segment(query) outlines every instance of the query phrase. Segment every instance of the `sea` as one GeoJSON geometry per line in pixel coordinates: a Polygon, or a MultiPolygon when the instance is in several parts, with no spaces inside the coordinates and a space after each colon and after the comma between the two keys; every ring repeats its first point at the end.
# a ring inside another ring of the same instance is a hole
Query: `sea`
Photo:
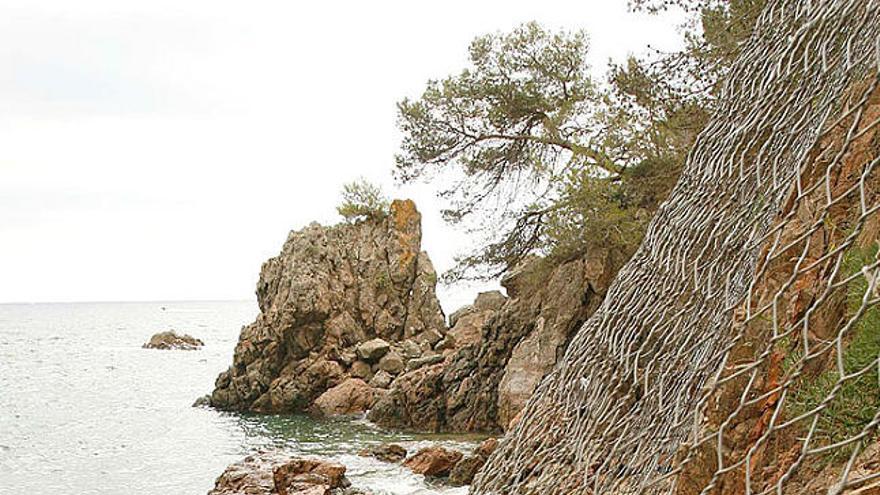
{"type": "Polygon", "coordinates": [[[0,304],[0,495],[55,493],[71,495],[206,495],[226,466],[252,453],[268,450],[340,462],[348,468],[347,475],[354,485],[381,495],[459,495],[467,493],[467,487],[452,488],[414,474],[400,466],[356,455],[365,446],[386,442],[397,442],[412,452],[426,445],[440,445],[465,451],[472,450],[480,438],[471,436],[427,435],[383,430],[362,418],[319,419],[304,415],[260,415],[223,412],[193,405],[196,399],[211,392],[216,375],[229,366],[241,327],[253,320],[259,311],[254,301],[222,301],[214,302],[149,302],[0,304]],[[166,351],[141,348],[153,333],[171,329],[202,339],[206,345],[198,351],[166,351]]]}

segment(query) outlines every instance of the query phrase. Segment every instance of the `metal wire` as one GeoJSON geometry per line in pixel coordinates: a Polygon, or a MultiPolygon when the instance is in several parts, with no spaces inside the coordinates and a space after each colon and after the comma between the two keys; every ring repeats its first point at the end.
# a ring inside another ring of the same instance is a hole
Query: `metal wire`
{"type": "Polygon", "coordinates": [[[880,345],[878,233],[880,217],[880,0],[776,0],[769,3],[723,88],[722,106],[695,143],[680,181],[649,226],[643,244],[612,285],[601,308],[579,330],[562,359],[534,393],[516,426],[501,443],[471,487],[474,494],[558,494],[861,493],[880,486],[880,345]]]}

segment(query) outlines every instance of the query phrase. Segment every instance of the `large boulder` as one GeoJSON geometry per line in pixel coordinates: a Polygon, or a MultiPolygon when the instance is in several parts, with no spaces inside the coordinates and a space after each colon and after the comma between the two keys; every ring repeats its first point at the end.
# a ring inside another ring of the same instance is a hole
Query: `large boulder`
{"type": "Polygon", "coordinates": [[[334,387],[329,389],[316,399],[312,406],[312,412],[324,416],[335,416],[364,414],[373,404],[377,396],[376,390],[359,378],[349,378],[334,387]]]}
{"type": "Polygon", "coordinates": [[[149,341],[141,347],[149,349],[174,350],[196,350],[200,348],[205,344],[202,341],[187,334],[179,335],[173,330],[156,333],[151,337],[149,341]]]}
{"type": "Polygon", "coordinates": [[[408,451],[402,446],[395,444],[381,444],[362,449],[359,453],[360,456],[369,457],[373,457],[382,461],[392,463],[398,463],[405,459],[408,451]]]}
{"type": "MultiPolygon", "coordinates": [[[[257,289],[260,313],[256,320],[242,330],[231,367],[217,378],[211,398],[212,405],[221,409],[266,412],[306,411],[325,392],[351,377],[370,381],[377,370],[370,367],[392,350],[403,353],[403,342],[446,335],[445,319],[435,295],[436,274],[427,255],[421,251],[421,217],[412,201],[393,201],[388,217],[326,227],[314,223],[302,230],[291,232],[279,255],[263,264],[257,289]]],[[[383,368],[394,369],[396,363],[386,362],[383,368]]]]}
{"type": "Polygon", "coordinates": [[[540,259],[532,259],[528,265],[514,270],[502,280],[512,298],[506,298],[498,292],[481,293],[473,304],[455,313],[454,326],[447,334],[455,343],[453,350],[442,350],[443,360],[432,356],[409,361],[406,372],[391,384],[388,394],[379,399],[370,411],[369,419],[383,426],[434,431],[501,431],[509,427],[537,386],[564,352],[571,336],[598,307],[616,271],[625,259],[623,255],[595,249],[588,254],[547,270],[540,259]]]}

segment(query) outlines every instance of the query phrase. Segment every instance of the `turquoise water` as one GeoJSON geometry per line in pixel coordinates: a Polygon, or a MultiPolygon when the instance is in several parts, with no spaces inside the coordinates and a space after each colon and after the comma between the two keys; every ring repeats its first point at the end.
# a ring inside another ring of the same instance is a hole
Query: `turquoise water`
{"type": "Polygon", "coordinates": [[[274,416],[242,415],[190,407],[195,399],[211,391],[215,376],[229,365],[241,325],[251,322],[257,312],[255,302],[147,303],[0,304],[0,470],[0,494],[63,493],[83,495],[204,494],[227,465],[259,449],[280,449],[288,453],[332,459],[345,464],[354,485],[388,495],[464,494],[466,489],[434,486],[398,466],[355,455],[367,444],[389,441],[399,442],[411,450],[432,443],[465,450],[472,449],[477,438],[415,435],[383,431],[363,420],[318,420],[305,416],[274,416]],[[205,347],[198,351],[159,351],[140,348],[153,333],[172,328],[205,340],[205,347]]]}

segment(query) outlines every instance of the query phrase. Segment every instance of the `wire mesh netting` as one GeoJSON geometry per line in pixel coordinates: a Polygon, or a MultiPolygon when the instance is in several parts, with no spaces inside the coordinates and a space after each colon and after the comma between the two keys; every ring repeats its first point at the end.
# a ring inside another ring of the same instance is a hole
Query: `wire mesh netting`
{"type": "Polygon", "coordinates": [[[643,245],[618,275],[599,310],[580,329],[557,366],[536,391],[519,420],[475,480],[472,494],[775,493],[880,493],[880,332],[878,236],[880,217],[880,0],[779,0],[769,2],[725,84],[720,109],[698,139],[679,182],[648,228],[643,245]]]}

